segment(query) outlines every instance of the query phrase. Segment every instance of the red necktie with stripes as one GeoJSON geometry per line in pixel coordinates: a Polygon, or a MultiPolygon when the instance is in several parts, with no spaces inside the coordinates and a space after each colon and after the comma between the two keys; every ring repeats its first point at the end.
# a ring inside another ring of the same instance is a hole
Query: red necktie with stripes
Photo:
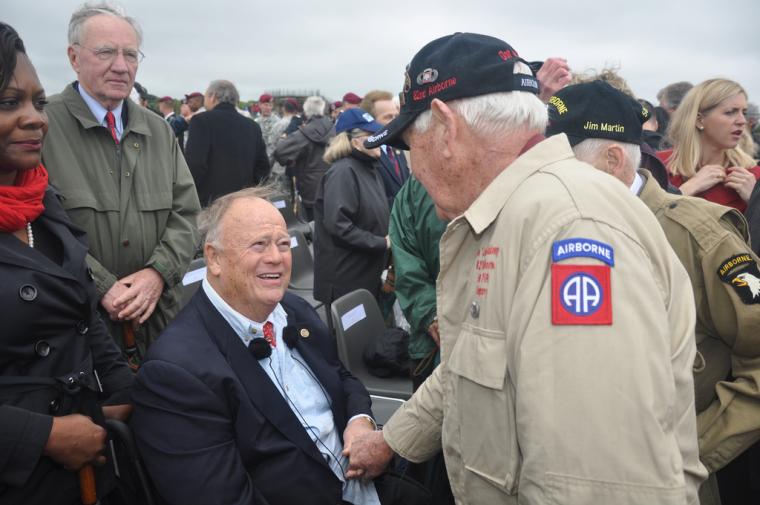
{"type": "Polygon", "coordinates": [[[120,143],[117,133],[115,123],[115,117],[111,111],[107,111],[105,118],[107,123],[107,126],[110,132],[112,137],[117,145],[120,143]]]}
{"type": "Polygon", "coordinates": [[[387,150],[386,150],[388,158],[391,160],[394,165],[395,170],[396,174],[399,179],[401,178],[400,170],[400,166],[398,161],[391,147],[387,147],[387,150]]]}
{"type": "Polygon", "coordinates": [[[273,323],[268,321],[264,324],[263,329],[264,339],[269,343],[271,347],[275,348],[277,344],[275,335],[274,330],[273,323]]]}

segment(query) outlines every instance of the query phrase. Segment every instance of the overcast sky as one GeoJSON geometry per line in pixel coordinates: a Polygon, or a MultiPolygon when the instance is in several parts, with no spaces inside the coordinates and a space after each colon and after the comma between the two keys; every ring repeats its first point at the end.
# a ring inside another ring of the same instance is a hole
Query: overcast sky
{"type": "MultiPolygon", "coordinates": [[[[339,99],[347,90],[361,94],[376,88],[397,92],[402,88],[404,67],[418,50],[430,40],[457,31],[479,32],[507,40],[526,60],[538,60],[553,56],[565,56],[575,72],[615,65],[638,96],[654,101],[657,90],[674,81],[688,80],[694,83],[717,76],[735,79],[748,90],[750,101],[760,102],[760,0],[629,1],[543,0],[407,0],[403,1],[283,0],[275,2],[222,0],[123,0],[122,5],[141,24],[144,34],[143,51],[146,57],[139,67],[137,78],[153,95],[178,97],[191,91],[204,91],[211,79],[229,79],[238,86],[242,99],[256,99],[262,92],[279,89],[318,90],[329,99],[339,99]]],[[[66,59],[66,31],[71,12],[82,2],[78,0],[0,0],[0,19],[18,29],[48,94],[56,93],[76,78],[66,59]]]]}

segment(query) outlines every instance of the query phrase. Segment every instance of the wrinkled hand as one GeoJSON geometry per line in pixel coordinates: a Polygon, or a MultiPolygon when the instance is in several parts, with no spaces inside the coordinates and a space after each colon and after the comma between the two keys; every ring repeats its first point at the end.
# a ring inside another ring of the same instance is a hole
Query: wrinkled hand
{"type": "Polygon", "coordinates": [[[539,97],[544,103],[548,103],[549,98],[555,94],[569,83],[572,77],[567,61],[563,58],[547,58],[537,73],[536,76],[540,84],[540,93],[539,97]]]}
{"type": "Polygon", "coordinates": [[[77,470],[89,463],[102,466],[107,460],[102,452],[105,448],[106,432],[102,427],[92,422],[91,418],[78,414],[69,415],[53,418],[53,425],[44,449],[44,454],[60,464],[67,470],[77,470]]]}
{"type": "Polygon", "coordinates": [[[387,467],[393,456],[393,452],[384,439],[382,431],[373,431],[356,437],[352,440],[350,451],[344,448],[343,455],[349,457],[349,465],[346,474],[346,479],[373,479],[383,473],[387,467]]]}
{"type": "Polygon", "coordinates": [[[119,312],[119,308],[115,305],[115,301],[127,291],[128,287],[126,284],[121,281],[116,281],[101,299],[100,304],[107,312],[110,318],[115,321],[121,320],[118,316],[119,312]]]}
{"type": "Polygon", "coordinates": [[[117,405],[102,406],[102,410],[104,415],[107,419],[116,419],[122,421],[127,421],[132,412],[133,408],[132,404],[119,404],[117,405]]]}
{"type": "Polygon", "coordinates": [[[144,323],[154,311],[164,287],[164,280],[155,269],[148,267],[123,278],[119,281],[129,286],[127,290],[114,301],[114,305],[119,309],[118,318],[122,320],[138,320],[138,324],[144,323]]]}
{"type": "Polygon", "coordinates": [[[682,184],[679,188],[684,195],[691,196],[699,194],[724,181],[726,177],[726,173],[723,167],[719,165],[705,165],[692,177],[682,184]]]}
{"type": "Polygon", "coordinates": [[[358,417],[347,424],[343,434],[344,452],[343,450],[344,455],[348,455],[350,453],[351,445],[356,437],[366,433],[374,431],[374,426],[366,417],[358,417]]]}
{"type": "Polygon", "coordinates": [[[428,332],[438,347],[440,347],[440,337],[438,321],[434,320],[428,328],[428,332]]]}
{"type": "Polygon", "coordinates": [[[743,167],[730,167],[726,170],[727,174],[724,181],[725,186],[735,190],[737,192],[744,202],[748,202],[757,181],[752,173],[743,167]]]}

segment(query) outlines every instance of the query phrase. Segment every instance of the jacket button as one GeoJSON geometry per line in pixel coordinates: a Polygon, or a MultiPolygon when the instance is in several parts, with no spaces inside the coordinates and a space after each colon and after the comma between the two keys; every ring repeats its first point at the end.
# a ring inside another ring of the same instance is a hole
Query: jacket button
{"type": "Polygon", "coordinates": [[[27,284],[23,284],[19,290],[19,295],[22,300],[30,302],[35,300],[37,296],[37,289],[33,285],[27,284]]]}
{"type": "Polygon", "coordinates": [[[48,356],[50,352],[50,345],[45,340],[40,340],[35,343],[34,347],[35,353],[39,356],[44,358],[48,356]]]}
{"type": "Polygon", "coordinates": [[[480,307],[479,306],[478,302],[474,301],[471,305],[470,310],[470,314],[473,319],[475,319],[479,318],[480,307]]]}
{"type": "Polygon", "coordinates": [[[59,410],[60,405],[60,401],[57,399],[53,399],[49,404],[50,414],[56,414],[59,410]]]}
{"type": "Polygon", "coordinates": [[[83,335],[87,333],[89,329],[85,321],[84,322],[83,320],[76,323],[76,330],[79,334],[83,335]]]}
{"type": "Polygon", "coordinates": [[[89,279],[92,280],[94,280],[94,276],[93,271],[90,267],[87,267],[86,271],[89,279]]]}
{"type": "Polygon", "coordinates": [[[122,244],[124,247],[128,247],[130,243],[128,239],[127,239],[123,241],[122,244]]]}

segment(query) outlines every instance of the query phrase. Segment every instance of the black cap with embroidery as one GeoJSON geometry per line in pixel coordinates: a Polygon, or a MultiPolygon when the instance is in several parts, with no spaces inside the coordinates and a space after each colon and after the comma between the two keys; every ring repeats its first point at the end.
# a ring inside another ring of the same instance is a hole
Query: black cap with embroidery
{"type": "Polygon", "coordinates": [[[563,133],[567,134],[570,144],[574,146],[589,138],[599,138],[640,145],[642,140],[642,124],[649,119],[649,112],[639,102],[603,81],[599,80],[565,87],[549,99],[549,122],[546,132],[547,136],[563,133]]]}
{"type": "Polygon", "coordinates": [[[456,33],[430,42],[415,55],[406,70],[403,90],[400,94],[400,114],[376,134],[365,140],[365,147],[374,148],[384,144],[403,149],[409,149],[400,136],[419,114],[429,109],[433,98],[446,101],[498,92],[523,91],[539,94],[539,81],[530,73],[514,73],[515,62],[526,63],[508,43],[493,37],[470,33],[456,33]]]}

